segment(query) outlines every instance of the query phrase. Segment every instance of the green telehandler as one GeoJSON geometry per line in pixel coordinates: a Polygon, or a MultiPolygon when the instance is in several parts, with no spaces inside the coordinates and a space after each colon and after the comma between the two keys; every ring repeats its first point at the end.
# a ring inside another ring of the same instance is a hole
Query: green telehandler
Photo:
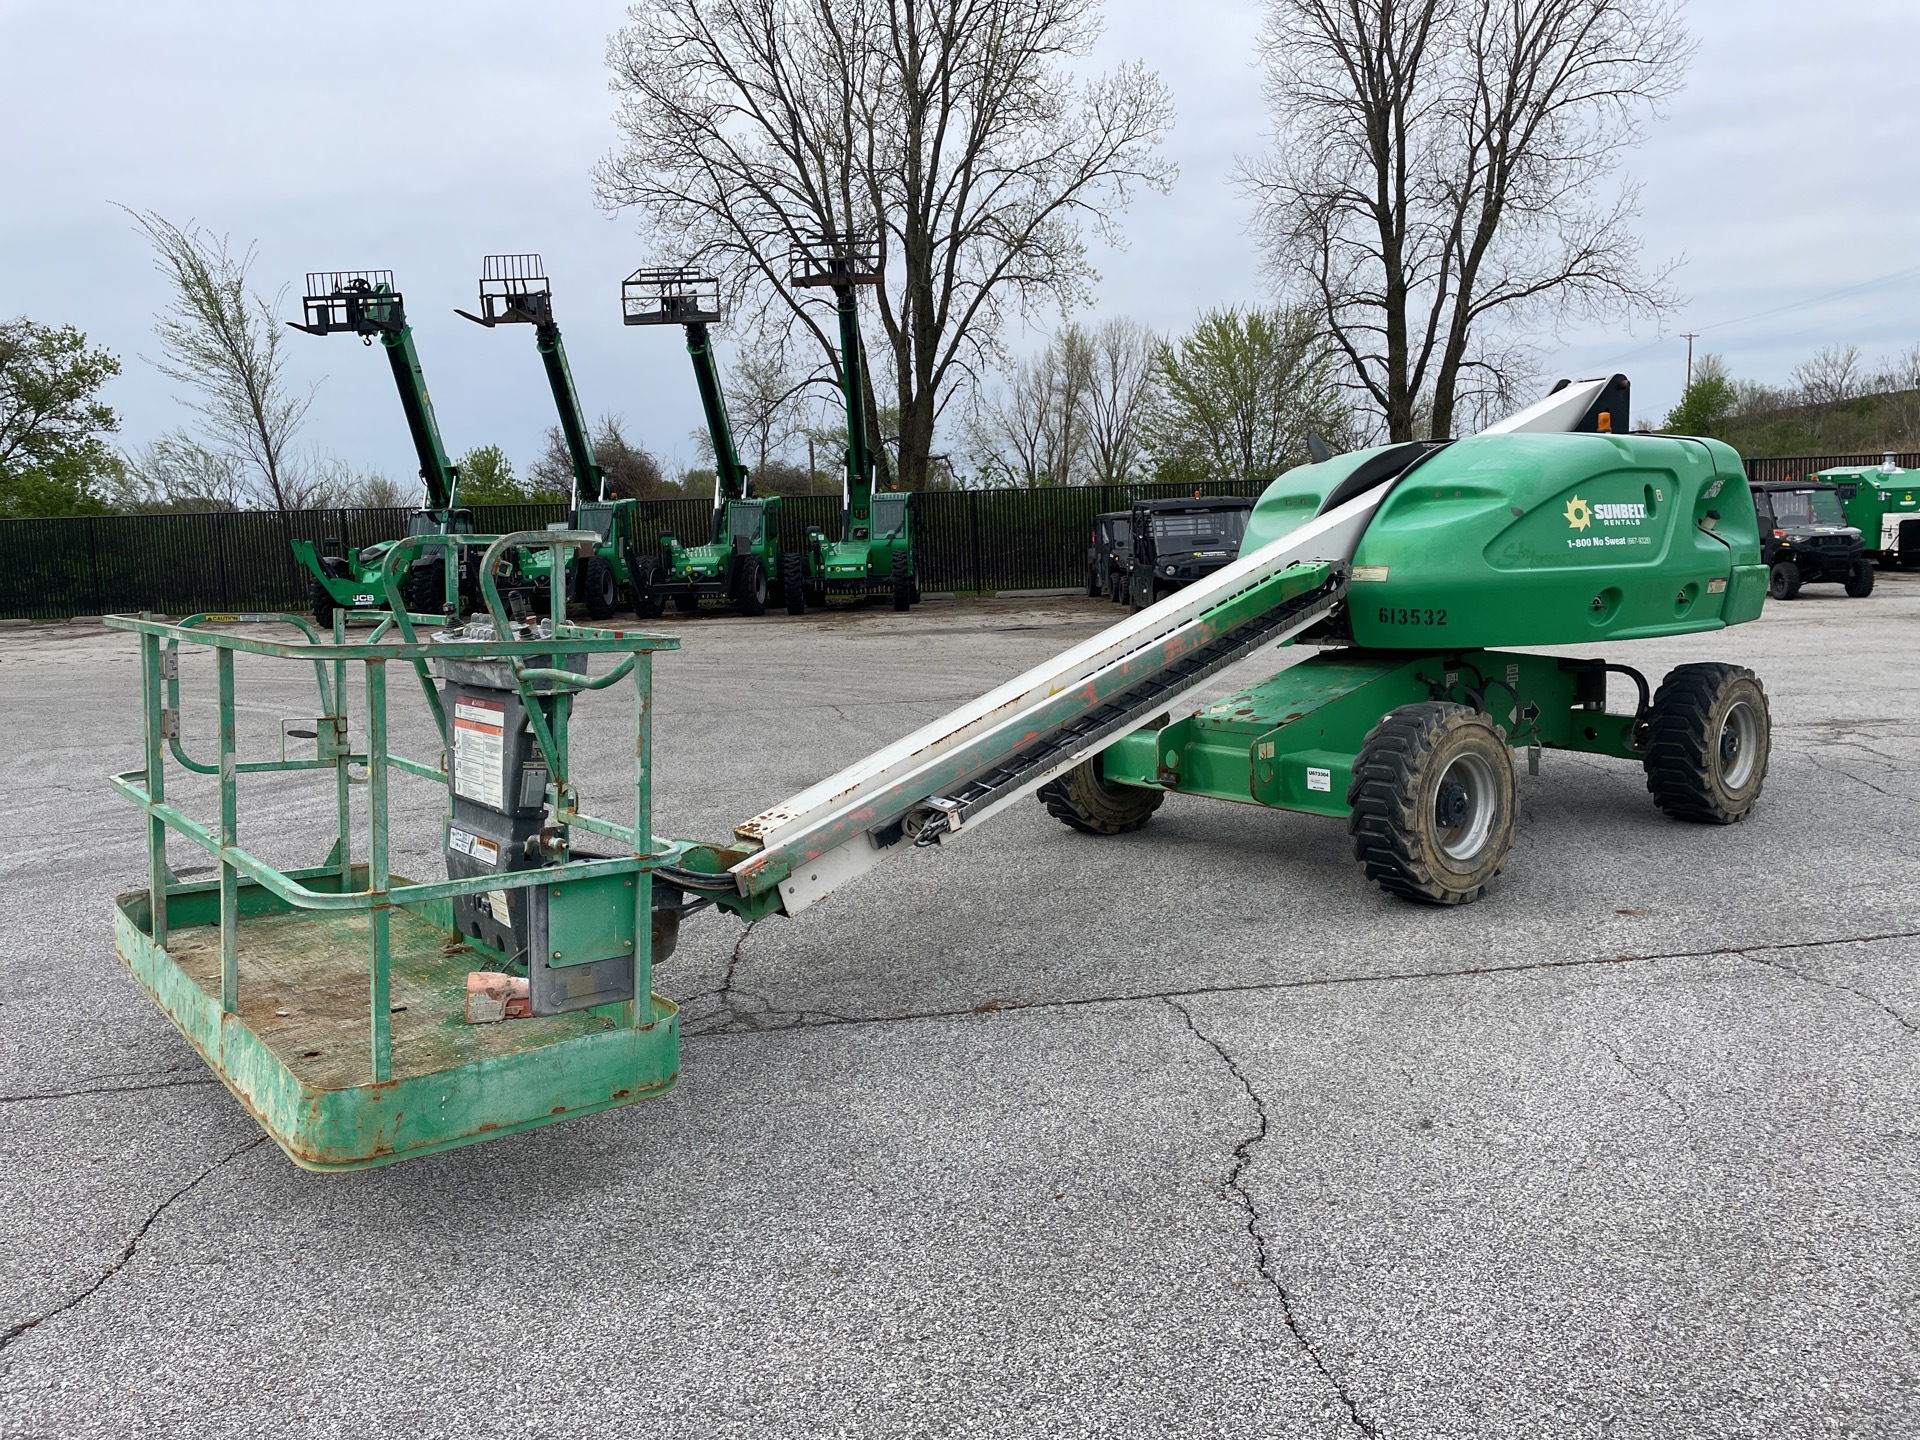
{"type": "MultiPolygon", "coordinates": [[[[342,331],[358,335],[369,347],[377,340],[387,354],[426,489],[426,504],[409,517],[409,537],[473,533],[472,511],[456,506],[457,472],[442,441],[400,293],[395,289],[391,270],[309,272],[303,303],[304,323],[288,322],[291,328],[319,336],[342,331]]],[[[336,609],[383,609],[382,563],[396,542],[382,541],[349,553],[343,537],[318,547],[304,538],[291,543],[295,558],[311,573],[311,610],[322,629],[330,628],[336,609]]],[[[409,609],[422,613],[452,612],[464,597],[472,608],[477,602],[472,552],[440,543],[420,546],[414,553],[400,592],[409,609]],[[446,563],[446,549],[454,549],[463,557],[451,571],[446,563]]]]}
{"type": "MultiPolygon", "coordinates": [[[[779,496],[753,496],[751,479],[737,454],[708,330],[722,319],[717,280],[683,267],[637,269],[622,284],[623,324],[634,326],[676,324],[683,326],[714,454],[715,486],[710,535],[706,543],[687,547],[671,534],[661,535],[655,555],[631,555],[631,594],[635,615],[651,618],[660,616],[669,598],[683,614],[695,611],[704,598],[729,601],[745,616],[764,614],[774,577],[783,575],[778,544],[779,496]]],[[[791,611],[800,600],[798,587],[787,587],[784,598],[791,611]]]]}
{"type": "Polygon", "coordinates": [[[814,242],[795,245],[790,260],[790,284],[797,288],[829,287],[834,291],[840,341],[840,369],[847,423],[841,538],[833,541],[818,529],[809,532],[805,554],[790,558],[781,581],[791,589],[794,581],[804,582],[804,592],[820,604],[830,595],[890,595],[895,611],[904,611],[920,598],[919,573],[914,551],[913,518],[910,493],[874,491],[874,459],[869,437],[864,356],[858,309],[858,287],[880,284],[882,276],[874,244],[868,241],[828,231],[814,242]]]}
{"type": "MultiPolygon", "coordinates": [[[[551,287],[538,254],[506,254],[485,256],[479,294],[480,314],[456,309],[456,314],[490,329],[509,322],[534,325],[536,345],[556,407],[574,479],[569,528],[599,532],[603,541],[593,554],[567,566],[563,582],[568,599],[581,603],[594,620],[613,617],[621,593],[630,583],[628,560],[636,533],[636,501],[607,499],[603,474],[595,459],[560,333],[553,316],[551,287]]],[[[552,582],[547,551],[537,549],[520,558],[519,584],[529,590],[544,592],[552,582]]]]}

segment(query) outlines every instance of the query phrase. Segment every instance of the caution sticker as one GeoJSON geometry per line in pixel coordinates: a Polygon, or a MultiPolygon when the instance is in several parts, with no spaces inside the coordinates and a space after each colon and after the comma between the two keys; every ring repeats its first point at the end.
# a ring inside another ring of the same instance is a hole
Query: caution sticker
{"type": "Polygon", "coordinates": [[[489,912],[497,922],[503,925],[511,925],[508,892],[503,889],[494,889],[485,892],[484,901],[489,912]]]}

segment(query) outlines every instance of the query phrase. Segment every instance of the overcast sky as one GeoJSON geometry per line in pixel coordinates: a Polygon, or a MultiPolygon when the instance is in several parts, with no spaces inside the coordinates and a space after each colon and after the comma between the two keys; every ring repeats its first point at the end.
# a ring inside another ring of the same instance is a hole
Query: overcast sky
{"type": "MultiPolygon", "coordinates": [[[[553,416],[527,330],[482,332],[451,313],[472,301],[482,254],[530,249],[545,255],[577,380],[589,412],[620,414],[632,438],[688,464],[698,399],[675,332],[620,327],[617,283],[643,261],[630,220],[595,209],[589,168],[615,141],[603,46],[624,10],[609,0],[416,0],[288,5],[232,0],[0,0],[0,313],[75,324],[123,357],[127,371],[107,389],[132,448],[190,417],[149,364],[152,316],[167,297],[118,202],[258,243],[260,287],[290,286],[290,315],[306,270],[390,267],[405,295],[449,447],[501,443],[524,471],[553,416]]],[[[1782,382],[1795,361],[1826,343],[1856,343],[1870,357],[1920,343],[1920,5],[1913,0],[1693,0],[1686,13],[1700,47],[1685,90],[1626,165],[1645,186],[1643,230],[1648,257],[1685,257],[1677,281],[1690,302],[1668,331],[1694,330],[1741,375],[1782,382]]],[[[1097,314],[1127,313],[1164,330],[1184,326],[1201,307],[1266,299],[1245,202],[1230,183],[1235,156],[1259,150],[1265,126],[1253,56],[1260,7],[1251,0],[1111,0],[1100,60],[1148,59],[1172,88],[1180,115],[1169,147],[1182,172],[1172,194],[1135,200],[1125,252],[1100,251],[1097,314]]],[[[358,466],[410,478],[414,465],[384,364],[346,338],[293,336],[294,366],[301,382],[321,382],[307,438],[358,466]]],[[[1686,343],[1645,331],[1541,337],[1553,375],[1626,370],[1636,382],[1636,415],[1657,418],[1678,397],[1686,343]]]]}

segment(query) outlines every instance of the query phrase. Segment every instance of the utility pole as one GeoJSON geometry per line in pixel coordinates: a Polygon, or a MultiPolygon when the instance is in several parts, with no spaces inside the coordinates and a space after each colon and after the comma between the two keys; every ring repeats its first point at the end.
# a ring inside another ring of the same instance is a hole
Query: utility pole
{"type": "Polygon", "coordinates": [[[1683,332],[1682,338],[1686,338],[1688,347],[1687,356],[1686,387],[1691,388],[1693,373],[1693,341],[1698,338],[1701,332],[1683,332]]]}

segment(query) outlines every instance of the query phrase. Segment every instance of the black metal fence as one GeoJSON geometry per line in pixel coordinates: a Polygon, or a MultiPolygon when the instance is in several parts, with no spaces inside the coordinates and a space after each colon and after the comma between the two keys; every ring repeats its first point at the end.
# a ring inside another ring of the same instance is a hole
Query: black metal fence
{"type": "MultiPolygon", "coordinates": [[[[1879,466],[1887,458],[1887,451],[1868,454],[1848,454],[1746,459],[1745,464],[1749,481],[1760,482],[1803,479],[1816,472],[1840,466],[1879,466]]],[[[1893,455],[1893,464],[1904,469],[1920,468],[1920,452],[1898,452],[1893,455]]]]}
{"type": "MultiPolygon", "coordinates": [[[[292,556],[291,541],[341,539],[349,550],[405,534],[410,510],[402,507],[297,511],[241,511],[0,520],[0,617],[40,619],[149,610],[176,615],[205,611],[306,609],[309,577],[292,556]]],[[[973,592],[1075,586],[1085,581],[1087,548],[1094,514],[1127,508],[1135,498],[1167,498],[1192,493],[1194,486],[1142,484],[1029,490],[937,491],[916,495],[914,524],[925,590],[973,592]]],[[[665,532],[695,544],[706,540],[712,506],[704,499],[644,501],[639,505],[643,545],[665,532]]],[[[836,494],[787,497],[781,507],[781,547],[798,547],[811,527],[838,535],[841,503],[836,494]]],[[[476,530],[486,534],[539,528],[568,518],[563,503],[474,506],[476,530]]],[[[1230,484],[1198,486],[1206,495],[1234,493],[1230,484]]]]}

